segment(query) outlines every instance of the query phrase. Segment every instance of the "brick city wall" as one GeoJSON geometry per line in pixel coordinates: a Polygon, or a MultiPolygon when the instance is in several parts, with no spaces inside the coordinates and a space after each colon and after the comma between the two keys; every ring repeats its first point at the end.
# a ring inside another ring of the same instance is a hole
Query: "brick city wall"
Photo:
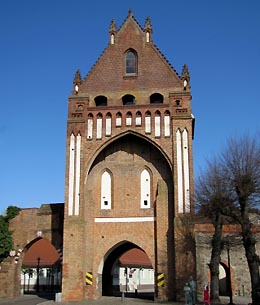
{"type": "Polygon", "coordinates": [[[12,233],[13,242],[13,246],[16,251],[16,254],[19,249],[23,250],[19,256],[9,257],[0,263],[0,297],[15,297],[20,295],[21,291],[20,284],[21,280],[20,276],[23,258],[25,253],[32,242],[37,239],[38,234],[50,241],[57,249],[62,249],[63,243],[63,231],[64,209],[64,204],[44,204],[39,208],[35,208],[21,209],[18,215],[14,219],[10,220],[9,229],[12,233]]]}
{"type": "Polygon", "coordinates": [[[41,232],[42,236],[48,240],[58,249],[62,247],[63,239],[63,231],[64,209],[64,204],[44,204],[39,208],[32,208],[22,209],[16,217],[9,222],[9,228],[12,233],[13,242],[14,248],[24,248],[31,242],[38,237],[37,232],[41,232]]]}

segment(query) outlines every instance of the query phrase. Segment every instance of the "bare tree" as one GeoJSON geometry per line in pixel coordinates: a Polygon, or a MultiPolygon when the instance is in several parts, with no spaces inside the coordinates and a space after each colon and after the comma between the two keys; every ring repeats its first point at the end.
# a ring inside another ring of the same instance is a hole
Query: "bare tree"
{"type": "Polygon", "coordinates": [[[239,213],[233,215],[234,219],[241,224],[242,238],[251,278],[252,298],[252,305],[260,305],[260,278],[259,271],[260,259],[256,252],[256,240],[252,228],[252,224],[250,220],[249,213],[251,208],[259,207],[260,201],[260,142],[259,137],[250,137],[247,135],[239,138],[235,138],[233,137],[228,140],[227,145],[221,156],[221,162],[224,169],[225,180],[236,199],[236,203],[239,213]]]}
{"type": "Polygon", "coordinates": [[[224,219],[226,214],[225,211],[233,205],[233,195],[228,188],[223,175],[223,169],[220,163],[215,160],[207,163],[207,168],[197,179],[195,188],[196,192],[195,198],[196,206],[198,213],[209,219],[215,229],[212,240],[212,248],[211,257],[209,265],[211,278],[211,303],[219,303],[219,267],[223,243],[222,242],[222,230],[224,219]]]}

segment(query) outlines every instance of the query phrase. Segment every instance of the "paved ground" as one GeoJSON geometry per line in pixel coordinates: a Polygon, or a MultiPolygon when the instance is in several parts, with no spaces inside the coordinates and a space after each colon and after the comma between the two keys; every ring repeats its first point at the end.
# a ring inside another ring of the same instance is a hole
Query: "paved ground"
{"type": "MultiPolygon", "coordinates": [[[[162,304],[171,305],[184,305],[184,302],[155,302],[152,300],[133,298],[126,298],[122,299],[121,297],[102,297],[97,300],[88,300],[77,302],[55,302],[54,300],[50,300],[46,299],[46,301],[41,299],[37,304],[44,305],[164,305],[162,304]]],[[[34,298],[31,296],[25,295],[20,297],[13,299],[0,298],[0,304],[22,304],[22,301],[27,301],[27,305],[30,298],[34,298]]],[[[251,302],[251,298],[247,297],[233,297],[233,303],[237,305],[247,305],[251,302]]],[[[229,297],[221,297],[221,304],[229,304],[229,297]]]]}
{"type": "MultiPolygon", "coordinates": [[[[0,304],[3,305],[9,305],[13,304],[18,305],[37,305],[48,300],[48,296],[44,295],[39,296],[35,295],[22,295],[22,296],[10,299],[6,298],[0,298],[0,304]]],[[[53,303],[56,305],[58,305],[58,303],[53,303]]]]}
{"type": "MultiPolygon", "coordinates": [[[[100,299],[96,300],[88,300],[77,302],[61,302],[47,301],[39,305],[153,305],[160,305],[164,304],[169,305],[184,305],[184,302],[156,302],[152,300],[141,299],[135,298],[125,298],[123,299],[119,297],[101,297],[100,299]]],[[[233,303],[237,305],[247,305],[251,302],[251,298],[247,297],[233,297],[233,303]]],[[[221,303],[219,304],[229,304],[229,298],[227,297],[221,297],[221,303]]]]}

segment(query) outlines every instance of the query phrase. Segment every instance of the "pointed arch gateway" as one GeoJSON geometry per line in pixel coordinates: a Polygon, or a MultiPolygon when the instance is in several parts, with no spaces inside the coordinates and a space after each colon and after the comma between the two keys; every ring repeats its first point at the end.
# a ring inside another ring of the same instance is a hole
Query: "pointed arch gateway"
{"type": "Polygon", "coordinates": [[[135,244],[128,241],[123,241],[108,251],[104,263],[102,273],[102,295],[105,296],[119,295],[123,292],[129,296],[138,294],[138,298],[145,298],[149,297],[153,300],[154,292],[154,272],[152,264],[148,256],[145,251],[135,244]]]}
{"type": "MultiPolygon", "coordinates": [[[[155,273],[164,273],[168,278],[168,284],[172,279],[172,268],[167,268],[168,264],[173,265],[174,254],[172,253],[173,235],[168,233],[173,230],[173,217],[164,217],[168,214],[174,215],[174,198],[173,179],[171,166],[166,154],[162,151],[150,140],[136,133],[128,132],[115,139],[111,139],[103,149],[99,150],[94,158],[85,178],[85,189],[84,218],[89,219],[93,216],[93,222],[86,222],[85,257],[90,257],[91,253],[95,253],[95,257],[99,258],[100,266],[94,263],[93,267],[87,262],[86,271],[93,273],[94,282],[98,283],[98,288],[96,292],[98,296],[105,295],[118,295],[127,289],[128,293],[134,293],[136,283],[140,293],[146,292],[153,296],[156,292],[155,273]],[[135,260],[142,253],[146,253],[147,261],[151,261],[145,266],[137,266],[135,260]],[[126,266],[125,255],[131,249],[140,249],[128,253],[130,260],[126,266]],[[108,198],[107,205],[109,209],[100,207],[100,203],[108,198]],[[158,250],[162,248],[167,249],[162,255],[158,250]],[[90,253],[88,244],[93,245],[90,253]],[[116,245],[111,250],[111,243],[116,245]],[[93,235],[88,234],[92,229],[93,235]],[[166,268],[157,267],[162,265],[166,268]]],[[[91,286],[86,288],[90,290],[91,286]]]]}

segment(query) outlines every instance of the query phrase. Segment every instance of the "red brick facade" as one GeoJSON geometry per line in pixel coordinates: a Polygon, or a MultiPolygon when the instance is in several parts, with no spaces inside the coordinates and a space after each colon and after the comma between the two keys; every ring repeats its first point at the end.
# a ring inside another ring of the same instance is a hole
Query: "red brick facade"
{"type": "MultiPolygon", "coordinates": [[[[69,99],[68,109],[66,171],[64,237],[62,297],[64,301],[71,301],[92,298],[113,294],[111,274],[113,264],[127,249],[140,247],[148,256],[156,274],[163,273],[165,277],[164,286],[155,289],[155,297],[162,301],[181,297],[183,281],[189,276],[179,269],[179,261],[183,253],[183,243],[179,243],[180,236],[175,228],[180,214],[192,212],[193,176],[192,144],[194,119],[191,112],[191,99],[188,70],[185,65],[180,77],[152,41],[152,27],[148,18],[143,29],[130,11],[122,26],[117,30],[114,22],[111,23],[109,44],[83,80],[78,71],[75,75],[73,92],[69,99]],[[140,205],[141,191],[141,173],[145,169],[150,173],[149,205],[146,209],[140,205]],[[102,207],[102,175],[106,170],[109,174],[111,181],[111,208],[102,207]],[[135,56],[135,73],[128,73],[126,69],[126,57],[130,50],[135,56]],[[93,285],[85,285],[85,272],[91,272],[93,276],[93,285]],[[135,99],[129,104],[124,102],[124,95],[131,95],[135,99]],[[178,134],[181,139],[177,144],[178,134]]],[[[194,275],[195,266],[192,253],[189,275],[194,275]]],[[[186,245],[186,251],[192,250],[186,245]]]]}

